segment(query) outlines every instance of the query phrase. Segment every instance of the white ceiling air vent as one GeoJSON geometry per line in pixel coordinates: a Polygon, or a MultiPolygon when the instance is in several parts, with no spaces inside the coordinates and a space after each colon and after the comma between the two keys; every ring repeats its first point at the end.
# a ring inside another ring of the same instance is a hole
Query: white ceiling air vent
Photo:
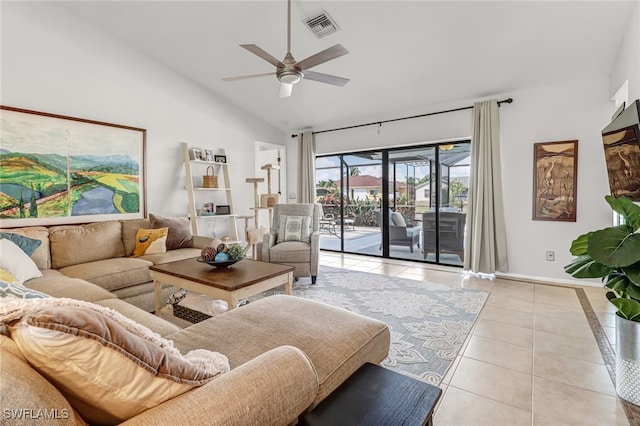
{"type": "Polygon", "coordinates": [[[328,15],[326,11],[324,11],[318,15],[312,18],[307,19],[305,22],[308,27],[316,36],[316,37],[321,38],[337,31],[339,28],[333,19],[328,15]]]}

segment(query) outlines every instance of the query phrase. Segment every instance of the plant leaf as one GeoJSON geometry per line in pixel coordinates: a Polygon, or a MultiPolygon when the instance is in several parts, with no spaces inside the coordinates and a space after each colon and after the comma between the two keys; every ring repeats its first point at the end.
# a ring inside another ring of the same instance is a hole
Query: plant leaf
{"type": "Polygon", "coordinates": [[[640,229],[640,206],[625,197],[616,198],[607,194],[605,199],[614,211],[615,211],[624,217],[626,223],[632,227],[634,232],[640,229]]]}
{"type": "Polygon", "coordinates": [[[613,298],[609,301],[618,309],[618,314],[624,318],[629,320],[636,321],[640,321],[640,303],[636,300],[632,299],[620,298],[613,298]]]}
{"type": "Polygon", "coordinates": [[[597,278],[604,277],[614,269],[595,261],[588,255],[575,257],[572,262],[564,267],[565,271],[576,278],[597,278]]]}
{"type": "Polygon", "coordinates": [[[595,261],[611,267],[625,267],[640,261],[640,234],[634,234],[631,226],[625,224],[620,226],[608,228],[593,232],[588,241],[588,253],[595,261]]]}
{"type": "Polygon", "coordinates": [[[587,255],[588,239],[593,232],[588,232],[588,233],[581,235],[574,240],[570,248],[570,253],[575,256],[587,255]]]}
{"type": "Polygon", "coordinates": [[[632,282],[636,285],[640,286],[640,261],[639,263],[632,265],[629,267],[622,268],[622,269],[625,274],[629,279],[632,282]]]}
{"type": "Polygon", "coordinates": [[[620,274],[607,279],[605,286],[613,290],[622,297],[629,297],[640,301],[640,287],[631,282],[627,276],[620,274]]]}

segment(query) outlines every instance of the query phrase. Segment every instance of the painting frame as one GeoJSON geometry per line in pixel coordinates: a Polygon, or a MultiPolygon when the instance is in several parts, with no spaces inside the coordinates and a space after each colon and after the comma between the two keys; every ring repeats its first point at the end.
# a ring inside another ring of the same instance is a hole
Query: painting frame
{"type": "Polygon", "coordinates": [[[98,222],[114,220],[147,218],[146,129],[131,126],[1,105],[0,107],[0,225],[3,229],[26,226],[47,226],[98,222]]]}
{"type": "Polygon", "coordinates": [[[200,161],[204,161],[202,150],[198,148],[192,148],[191,151],[191,160],[200,161]]]}
{"type": "Polygon", "coordinates": [[[534,143],[533,156],[533,184],[532,219],[542,221],[577,222],[577,184],[578,162],[578,140],[561,141],[534,143]]]}
{"type": "Polygon", "coordinates": [[[226,155],[214,155],[214,162],[217,163],[221,163],[226,164],[227,160],[227,159],[226,155]]]}

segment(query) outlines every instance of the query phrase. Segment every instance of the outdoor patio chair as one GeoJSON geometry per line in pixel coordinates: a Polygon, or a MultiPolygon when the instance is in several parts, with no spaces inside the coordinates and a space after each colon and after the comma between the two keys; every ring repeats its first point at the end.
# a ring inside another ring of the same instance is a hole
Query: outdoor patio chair
{"type": "Polygon", "coordinates": [[[336,222],[335,217],[332,213],[325,214],[321,207],[322,215],[319,221],[319,230],[322,231],[324,230],[329,232],[331,234],[336,234],[336,222]]]}
{"type": "MultiPolygon", "coordinates": [[[[415,243],[419,249],[420,247],[420,235],[421,227],[407,224],[403,216],[398,212],[393,212],[389,209],[389,245],[404,246],[408,246],[412,254],[414,250],[413,247],[415,243]]],[[[376,213],[377,219],[382,232],[384,232],[384,228],[382,225],[382,216],[381,211],[377,210],[376,213]]],[[[383,247],[381,242],[380,249],[383,247]]]]}
{"type": "MultiPolygon", "coordinates": [[[[440,227],[439,242],[440,253],[453,253],[458,255],[463,262],[464,258],[464,232],[466,220],[466,213],[440,211],[439,214],[440,227]]],[[[435,212],[426,212],[422,214],[423,224],[423,244],[424,258],[426,260],[428,253],[436,253],[436,219],[435,212]]]]}

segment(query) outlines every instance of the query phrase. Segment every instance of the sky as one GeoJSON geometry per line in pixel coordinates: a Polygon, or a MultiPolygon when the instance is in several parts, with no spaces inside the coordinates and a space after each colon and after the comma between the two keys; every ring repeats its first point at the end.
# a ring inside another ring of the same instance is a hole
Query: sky
{"type": "Polygon", "coordinates": [[[139,159],[142,154],[142,141],[141,132],[115,127],[98,125],[70,120],[66,120],[6,110],[1,110],[0,115],[0,148],[14,152],[21,152],[37,154],[82,155],[92,155],[101,156],[117,154],[129,155],[133,159],[139,159]]]}

